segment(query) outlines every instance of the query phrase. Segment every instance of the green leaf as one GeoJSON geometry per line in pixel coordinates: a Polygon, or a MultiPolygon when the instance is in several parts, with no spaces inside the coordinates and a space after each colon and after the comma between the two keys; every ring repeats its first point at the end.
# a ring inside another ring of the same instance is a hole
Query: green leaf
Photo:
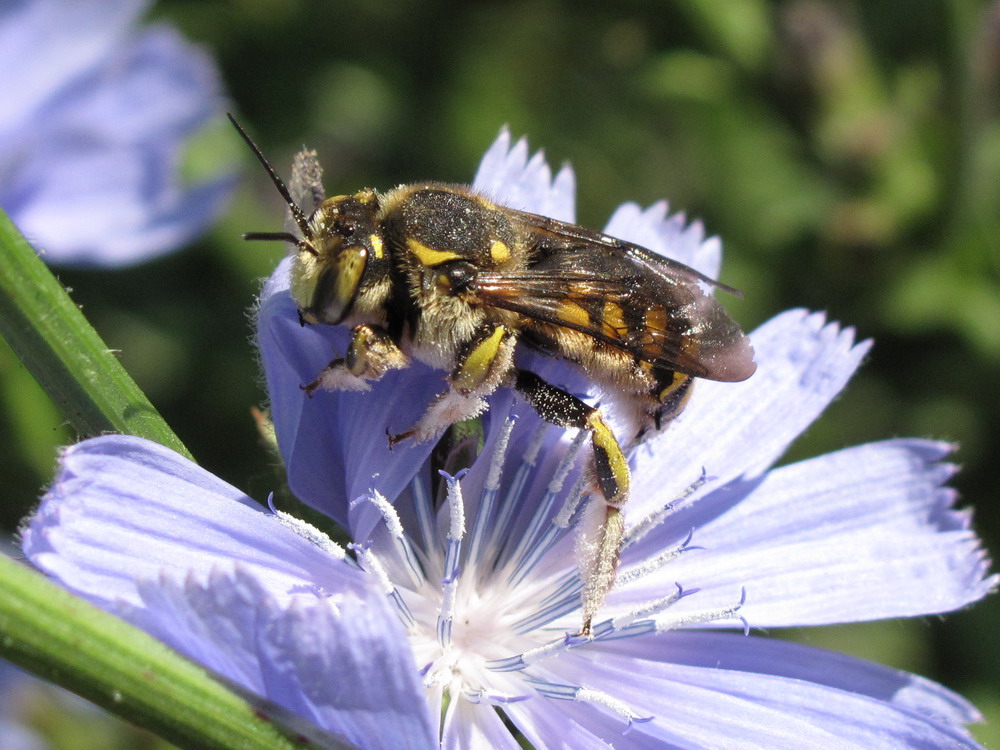
{"type": "Polygon", "coordinates": [[[43,576],[0,554],[0,656],[80,695],[112,713],[141,726],[182,747],[222,750],[294,750],[350,747],[313,726],[258,698],[242,699],[199,667],[147,634],[63,590],[43,576]]]}
{"type": "Polygon", "coordinates": [[[114,431],[149,438],[191,458],[185,447],[100,338],[60,284],[5,214],[0,210],[0,333],[83,438],[114,431]]]}

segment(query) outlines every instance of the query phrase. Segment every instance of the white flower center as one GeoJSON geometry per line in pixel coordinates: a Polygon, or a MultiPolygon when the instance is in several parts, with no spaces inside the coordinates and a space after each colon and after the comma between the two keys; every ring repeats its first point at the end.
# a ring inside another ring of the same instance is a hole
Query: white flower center
{"type": "MultiPolygon", "coordinates": [[[[358,565],[375,577],[397,607],[432,706],[459,699],[496,706],[531,698],[585,701],[616,713],[628,723],[649,719],[618,698],[579,684],[568,684],[552,679],[558,672],[558,656],[576,648],[592,648],[607,640],[638,636],[708,621],[740,619],[736,613],[742,603],[723,610],[673,616],[669,609],[688,594],[680,585],[656,599],[594,623],[591,636],[573,635],[580,629],[582,583],[575,564],[570,530],[582,514],[577,511],[583,494],[583,480],[562,492],[584,435],[570,445],[540,499],[528,498],[525,489],[533,484],[537,453],[542,443],[543,427],[522,456],[499,501],[500,475],[514,421],[509,419],[494,449],[486,482],[468,530],[461,481],[467,470],[452,476],[442,472],[446,488],[446,517],[437,518],[425,478],[418,478],[410,485],[417,528],[404,529],[397,509],[375,490],[355,502],[372,502],[385,520],[369,545],[351,545],[358,565]],[[526,512],[532,515],[526,527],[514,522],[526,512]]],[[[625,585],[649,575],[689,549],[690,536],[682,544],[620,570],[618,584],[625,585]]],[[[626,546],[660,522],[685,498],[680,498],[634,526],[626,546]]]]}

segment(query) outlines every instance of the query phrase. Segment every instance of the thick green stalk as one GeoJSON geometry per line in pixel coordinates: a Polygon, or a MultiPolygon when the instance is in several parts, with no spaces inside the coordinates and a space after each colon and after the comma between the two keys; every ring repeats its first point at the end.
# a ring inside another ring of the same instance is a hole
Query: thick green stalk
{"type": "Polygon", "coordinates": [[[117,432],[147,437],[191,458],[185,447],[107,347],[57,280],[4,213],[0,210],[0,333],[82,437],[117,432]]]}
{"type": "Polygon", "coordinates": [[[314,727],[299,724],[292,731],[275,722],[289,722],[289,717],[274,706],[244,700],[197,666],[142,631],[76,597],[30,569],[0,554],[0,657],[67,688],[128,721],[148,729],[180,747],[219,750],[301,750],[309,748],[347,748],[314,727]]]}

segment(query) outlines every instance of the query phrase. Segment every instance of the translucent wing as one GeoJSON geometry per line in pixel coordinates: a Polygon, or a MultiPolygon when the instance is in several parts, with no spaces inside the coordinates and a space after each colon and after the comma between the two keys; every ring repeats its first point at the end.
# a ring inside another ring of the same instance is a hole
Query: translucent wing
{"type": "Polygon", "coordinates": [[[756,370],[750,342],[720,304],[703,289],[703,285],[722,286],[685,265],[663,258],[644,248],[585,228],[522,212],[511,211],[524,236],[530,238],[532,260],[526,270],[517,273],[479,272],[475,289],[478,303],[516,312],[537,322],[580,332],[662,369],[720,381],[739,381],[747,378],[756,370]]]}

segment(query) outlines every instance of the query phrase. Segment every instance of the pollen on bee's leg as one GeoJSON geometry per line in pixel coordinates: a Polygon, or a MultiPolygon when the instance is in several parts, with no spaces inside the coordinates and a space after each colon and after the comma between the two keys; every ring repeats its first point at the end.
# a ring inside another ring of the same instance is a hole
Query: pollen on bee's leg
{"type": "Polygon", "coordinates": [[[483,413],[488,408],[485,399],[477,396],[465,395],[453,390],[449,390],[435,398],[417,423],[402,433],[389,436],[391,446],[404,439],[411,437],[419,442],[435,439],[444,433],[446,429],[454,423],[475,417],[483,413]]]}
{"type": "Polygon", "coordinates": [[[577,550],[580,561],[580,570],[583,581],[583,623],[581,635],[589,635],[593,620],[615,582],[621,545],[624,534],[624,519],[621,509],[593,499],[586,509],[580,523],[580,534],[577,541],[577,550]]]}
{"type": "Polygon", "coordinates": [[[314,380],[307,384],[300,386],[310,398],[317,390],[344,391],[354,391],[365,392],[371,390],[371,384],[364,379],[349,372],[344,359],[338,359],[329,363],[318,375],[314,380]]]}

